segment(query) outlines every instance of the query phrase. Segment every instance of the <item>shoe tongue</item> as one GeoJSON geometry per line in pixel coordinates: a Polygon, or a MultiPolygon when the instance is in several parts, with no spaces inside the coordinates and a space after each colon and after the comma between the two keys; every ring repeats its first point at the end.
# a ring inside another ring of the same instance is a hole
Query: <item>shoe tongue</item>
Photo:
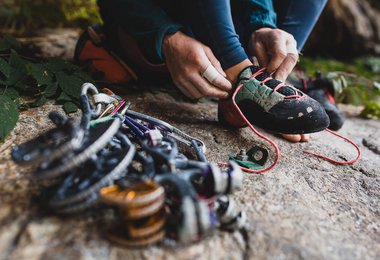
{"type": "MultiPolygon", "coordinates": [[[[245,79],[249,78],[255,73],[261,69],[260,67],[256,66],[250,66],[242,71],[239,77],[241,80],[245,78],[245,79]]],[[[298,95],[297,91],[289,86],[285,86],[280,88],[276,91],[286,96],[298,95]]],[[[281,81],[273,79],[272,79],[265,82],[265,85],[270,88],[273,89],[281,83],[283,83],[281,81]]],[[[255,77],[258,81],[262,81],[271,76],[268,73],[264,72],[255,77]]]]}

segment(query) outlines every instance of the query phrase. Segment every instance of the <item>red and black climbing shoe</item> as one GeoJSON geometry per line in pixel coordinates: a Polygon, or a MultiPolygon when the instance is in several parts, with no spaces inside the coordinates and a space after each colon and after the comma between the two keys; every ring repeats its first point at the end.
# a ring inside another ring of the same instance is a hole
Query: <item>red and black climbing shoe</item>
{"type": "Polygon", "coordinates": [[[328,128],[335,131],[339,130],[343,126],[345,119],[344,115],[339,109],[336,105],[334,97],[335,89],[332,81],[326,77],[322,77],[321,73],[317,73],[315,79],[307,78],[307,76],[301,73],[297,76],[293,75],[288,78],[288,82],[298,89],[303,91],[322,105],[330,119],[330,124],[328,128]]]}
{"type": "Polygon", "coordinates": [[[294,134],[309,133],[321,131],[328,127],[329,123],[329,119],[323,107],[316,101],[299,90],[280,81],[271,78],[264,68],[260,69],[258,66],[251,66],[246,68],[240,73],[236,87],[233,96],[227,100],[220,100],[218,110],[219,121],[235,127],[243,127],[247,125],[242,114],[250,123],[272,132],[284,134],[294,134]],[[235,105],[237,105],[241,111],[241,115],[235,105]]]}
{"type": "Polygon", "coordinates": [[[83,32],[78,41],[75,48],[74,60],[79,64],[83,65],[95,80],[113,84],[124,84],[137,79],[136,72],[120,58],[112,49],[107,42],[106,35],[104,34],[102,26],[93,25],[83,32]]]}

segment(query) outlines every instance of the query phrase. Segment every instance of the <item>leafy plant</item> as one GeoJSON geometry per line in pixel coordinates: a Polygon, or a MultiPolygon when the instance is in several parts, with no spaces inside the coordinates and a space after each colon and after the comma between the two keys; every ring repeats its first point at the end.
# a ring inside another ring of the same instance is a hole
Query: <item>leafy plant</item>
{"type": "Polygon", "coordinates": [[[18,44],[16,40],[9,36],[0,39],[0,140],[4,139],[7,135],[14,127],[18,119],[19,111],[27,108],[41,106],[49,99],[55,99],[59,104],[63,104],[64,110],[68,113],[75,112],[78,108],[79,104],[80,88],[83,83],[92,79],[77,66],[67,61],[57,58],[53,58],[43,62],[33,62],[26,58],[19,55],[16,51],[18,44]]]}
{"type": "Polygon", "coordinates": [[[300,67],[305,70],[307,74],[312,76],[317,71],[319,71],[333,81],[334,87],[336,91],[336,95],[335,97],[338,102],[364,107],[361,116],[367,118],[380,119],[380,107],[379,103],[380,97],[380,77],[379,73],[380,67],[380,59],[373,57],[364,57],[348,63],[328,59],[304,57],[301,60],[300,67]]]}
{"type": "Polygon", "coordinates": [[[19,31],[23,32],[44,27],[75,26],[86,26],[93,23],[100,23],[101,21],[96,3],[96,0],[2,0],[0,7],[0,23],[3,30],[19,31]]]}
{"type": "Polygon", "coordinates": [[[361,113],[361,116],[368,118],[380,120],[380,106],[377,102],[371,101],[367,103],[367,104],[361,113]]]}
{"type": "Polygon", "coordinates": [[[19,112],[16,104],[7,94],[0,95],[0,140],[2,140],[8,135],[10,131],[12,131],[18,120],[19,116],[19,112]]]}

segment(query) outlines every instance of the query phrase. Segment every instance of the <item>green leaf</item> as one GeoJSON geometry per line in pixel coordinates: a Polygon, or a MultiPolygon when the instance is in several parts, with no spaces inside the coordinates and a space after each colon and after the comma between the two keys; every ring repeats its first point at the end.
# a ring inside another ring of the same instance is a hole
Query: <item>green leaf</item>
{"type": "Polygon", "coordinates": [[[66,92],[60,92],[62,93],[58,96],[57,101],[63,102],[66,101],[70,101],[74,98],[72,98],[65,93],[66,92]]]}
{"type": "Polygon", "coordinates": [[[37,100],[33,102],[32,106],[37,107],[43,106],[47,101],[46,97],[43,95],[41,95],[37,100]]]}
{"type": "Polygon", "coordinates": [[[20,46],[20,45],[15,38],[9,35],[6,35],[2,38],[0,38],[0,51],[6,51],[11,49],[12,48],[19,48],[20,46]]]}
{"type": "Polygon", "coordinates": [[[9,76],[7,80],[7,85],[9,86],[16,85],[16,84],[21,82],[24,78],[26,78],[28,73],[27,72],[26,66],[27,62],[24,60],[22,60],[16,52],[12,50],[10,56],[9,60],[10,70],[9,76]]]}
{"type": "Polygon", "coordinates": [[[366,97],[363,96],[366,94],[363,90],[362,90],[354,86],[353,86],[346,88],[343,93],[344,99],[343,98],[342,102],[348,104],[352,104],[356,106],[363,105],[366,101],[366,97]]]}
{"type": "Polygon", "coordinates": [[[72,75],[68,75],[65,73],[61,71],[62,72],[56,72],[55,75],[60,88],[61,88],[63,92],[64,92],[70,96],[75,98],[79,98],[80,97],[81,87],[83,83],[84,82],[80,79],[72,75]]]}
{"type": "Polygon", "coordinates": [[[3,77],[8,78],[10,74],[11,67],[10,66],[6,60],[2,58],[0,58],[0,73],[1,73],[3,77]]]}
{"type": "Polygon", "coordinates": [[[78,110],[78,106],[72,102],[66,102],[63,106],[64,111],[67,113],[67,114],[76,112],[78,110]]]}
{"type": "Polygon", "coordinates": [[[374,101],[369,101],[371,102],[368,102],[363,110],[360,115],[361,116],[365,118],[375,119],[379,120],[380,118],[380,105],[374,101]]]}
{"type": "Polygon", "coordinates": [[[0,95],[0,140],[4,140],[8,134],[12,131],[16,124],[18,120],[19,116],[19,112],[17,107],[10,97],[4,95],[0,95]]]}
{"type": "Polygon", "coordinates": [[[76,70],[72,75],[77,77],[84,81],[85,82],[92,82],[93,80],[90,75],[81,70],[76,70]]]}
{"type": "Polygon", "coordinates": [[[52,83],[48,85],[47,86],[44,91],[44,95],[48,98],[52,97],[57,95],[58,85],[58,83],[56,82],[54,83],[52,83]]]}
{"type": "Polygon", "coordinates": [[[53,73],[52,73],[48,70],[46,65],[44,64],[29,63],[29,70],[31,75],[36,81],[38,85],[39,86],[48,85],[52,85],[53,83],[53,73]]]}
{"type": "Polygon", "coordinates": [[[50,71],[55,72],[59,72],[63,71],[66,67],[66,62],[64,60],[57,58],[52,58],[48,60],[47,67],[50,71]]]}
{"type": "Polygon", "coordinates": [[[47,64],[47,69],[55,73],[64,71],[70,73],[80,70],[80,67],[77,66],[71,63],[60,58],[50,58],[47,64]]]}
{"type": "Polygon", "coordinates": [[[42,106],[47,102],[47,98],[43,95],[38,95],[34,101],[26,102],[21,103],[20,108],[22,110],[26,110],[30,108],[38,107],[42,106]]]}
{"type": "Polygon", "coordinates": [[[19,95],[18,91],[13,88],[9,87],[1,94],[7,96],[13,100],[17,99],[19,96],[19,95]]]}
{"type": "Polygon", "coordinates": [[[376,57],[369,57],[364,63],[367,68],[373,73],[380,73],[380,58],[376,57]]]}

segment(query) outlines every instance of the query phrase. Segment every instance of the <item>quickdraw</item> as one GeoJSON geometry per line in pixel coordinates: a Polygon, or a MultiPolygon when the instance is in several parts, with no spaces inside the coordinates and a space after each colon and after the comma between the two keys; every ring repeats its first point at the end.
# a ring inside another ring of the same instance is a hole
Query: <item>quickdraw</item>
{"type": "Polygon", "coordinates": [[[130,110],[130,103],[108,90],[101,94],[94,85],[87,83],[82,86],[81,98],[83,115],[80,122],[66,118],[55,112],[50,115],[50,119],[55,123],[56,127],[34,139],[15,147],[12,153],[14,161],[23,165],[30,165],[34,167],[33,178],[39,181],[46,180],[56,180],[47,184],[44,193],[48,194],[45,205],[57,214],[73,214],[101,207],[113,209],[113,223],[107,234],[109,240],[127,246],[144,246],[161,241],[165,238],[175,240],[183,244],[197,241],[210,234],[217,228],[231,231],[243,228],[246,220],[245,215],[235,207],[227,196],[242,187],[242,173],[239,166],[233,160],[227,164],[225,170],[221,170],[218,166],[207,161],[205,154],[206,148],[202,141],[187,134],[164,121],[130,110]]]}

